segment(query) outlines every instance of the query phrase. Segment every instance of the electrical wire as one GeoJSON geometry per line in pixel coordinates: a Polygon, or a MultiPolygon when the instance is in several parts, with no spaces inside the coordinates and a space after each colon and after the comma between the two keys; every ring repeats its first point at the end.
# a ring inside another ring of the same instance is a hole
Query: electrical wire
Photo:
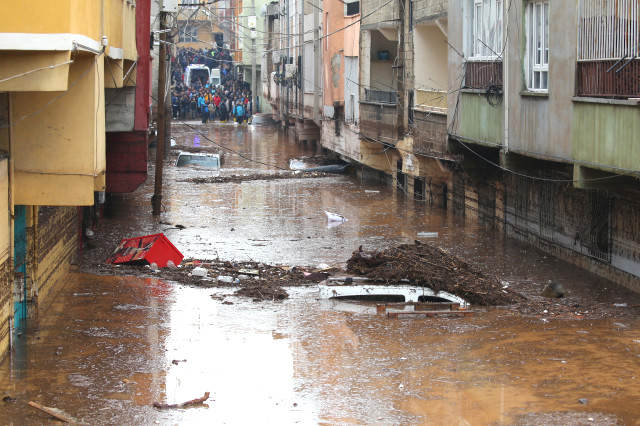
{"type": "Polygon", "coordinates": [[[0,83],[3,83],[10,80],[31,74],[40,71],[45,70],[49,70],[65,65],[70,64],[74,62],[72,59],[68,61],[57,64],[47,66],[30,70],[7,78],[1,79],[0,78],[0,83]]]}

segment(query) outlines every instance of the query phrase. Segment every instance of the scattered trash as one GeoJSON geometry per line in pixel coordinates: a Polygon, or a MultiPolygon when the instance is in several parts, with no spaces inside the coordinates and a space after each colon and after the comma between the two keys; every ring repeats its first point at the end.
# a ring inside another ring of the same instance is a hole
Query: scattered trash
{"type": "Polygon", "coordinates": [[[327,270],[332,268],[327,264],[323,263],[322,263],[315,268],[317,269],[322,271],[323,270],[327,270]]]}
{"type": "Polygon", "coordinates": [[[325,211],[326,216],[329,221],[340,222],[346,222],[347,220],[345,217],[336,213],[329,212],[325,211]]]}
{"type": "Polygon", "coordinates": [[[192,275],[195,276],[206,277],[208,272],[206,268],[199,267],[195,267],[192,271],[192,275]]]}
{"type": "Polygon", "coordinates": [[[170,145],[171,147],[176,146],[176,141],[172,136],[170,139],[170,145]]]}
{"type": "Polygon", "coordinates": [[[167,263],[167,267],[170,269],[177,269],[177,267],[173,261],[171,260],[170,259],[167,263]]]}
{"type": "Polygon", "coordinates": [[[150,269],[155,272],[159,270],[159,269],[158,265],[154,262],[152,264],[151,262],[150,269]]]}
{"type": "Polygon", "coordinates": [[[180,264],[184,256],[176,248],[162,233],[158,234],[144,236],[122,240],[116,249],[106,261],[109,264],[150,264],[155,263],[161,268],[166,267],[169,260],[173,261],[175,265],[180,264]]]}
{"type": "MultiPolygon", "coordinates": [[[[256,275],[256,276],[260,275],[260,271],[257,269],[249,269],[243,268],[238,270],[239,273],[249,275],[256,275]]],[[[261,267],[260,264],[259,267],[261,267]]]]}
{"type": "Polygon", "coordinates": [[[185,362],[188,360],[184,359],[180,360],[174,359],[173,361],[172,359],[172,364],[177,365],[181,362],[185,362]]]}
{"type": "Polygon", "coordinates": [[[162,409],[175,408],[183,408],[188,406],[197,405],[201,405],[209,398],[210,392],[205,392],[203,397],[184,402],[180,404],[163,404],[156,402],[153,403],[153,407],[162,409]]]}
{"type": "Polygon", "coordinates": [[[249,278],[247,275],[241,274],[237,276],[237,279],[240,280],[245,280],[249,278]]]}
{"type": "Polygon", "coordinates": [[[219,282],[228,283],[234,283],[234,278],[230,276],[227,276],[221,275],[217,277],[217,279],[219,282]]]}
{"type": "Polygon", "coordinates": [[[439,234],[437,233],[439,232],[418,232],[417,236],[419,237],[426,238],[437,238],[439,234]]]}
{"type": "Polygon", "coordinates": [[[375,190],[365,190],[365,193],[378,193],[381,191],[375,190]]]}
{"type": "Polygon", "coordinates": [[[309,273],[305,272],[304,275],[306,279],[317,282],[323,281],[329,278],[329,274],[326,272],[315,272],[309,273]]]}
{"type": "Polygon", "coordinates": [[[549,282],[545,287],[541,295],[548,298],[560,298],[565,297],[566,291],[562,285],[558,283],[553,281],[549,281],[549,282]]]}
{"type": "Polygon", "coordinates": [[[586,398],[580,398],[582,399],[578,399],[578,403],[583,404],[588,404],[588,399],[586,398]]]}
{"type": "Polygon", "coordinates": [[[622,328],[628,328],[628,326],[624,324],[616,322],[616,323],[613,324],[615,325],[622,328]]]}
{"type": "Polygon", "coordinates": [[[5,396],[2,399],[3,402],[8,403],[15,402],[16,400],[17,399],[9,395],[5,396]]]}
{"type": "Polygon", "coordinates": [[[627,307],[627,303],[614,303],[614,305],[612,306],[617,307],[627,307]]]}
{"type": "Polygon", "coordinates": [[[287,292],[282,288],[278,286],[266,285],[249,285],[251,286],[244,287],[236,291],[234,294],[241,296],[250,297],[254,299],[254,301],[271,300],[280,300],[287,299],[289,296],[287,292]]]}
{"type": "Polygon", "coordinates": [[[71,423],[78,424],[79,421],[61,410],[56,408],[51,407],[47,407],[43,405],[33,401],[29,401],[28,404],[29,405],[50,415],[66,423],[71,423]]]}

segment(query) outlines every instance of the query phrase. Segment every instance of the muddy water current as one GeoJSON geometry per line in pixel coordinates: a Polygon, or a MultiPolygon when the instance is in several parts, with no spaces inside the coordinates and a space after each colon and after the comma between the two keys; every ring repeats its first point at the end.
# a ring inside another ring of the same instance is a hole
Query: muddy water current
{"type": "MultiPolygon", "coordinates": [[[[16,337],[14,352],[0,364],[0,399],[1,424],[41,424],[50,421],[47,415],[26,405],[29,400],[59,409],[89,424],[615,424],[640,424],[640,321],[631,315],[623,318],[543,318],[498,308],[475,308],[477,315],[460,318],[389,318],[376,314],[375,303],[320,300],[316,288],[288,288],[290,299],[280,302],[257,302],[233,296],[233,289],[192,287],[152,278],[101,276],[78,272],[70,273],[51,302],[43,305],[26,333],[16,337]],[[157,409],[152,403],[179,403],[200,397],[210,391],[206,406],[178,409],[157,409]]],[[[525,294],[537,295],[547,280],[559,281],[573,294],[581,294],[608,303],[638,303],[637,298],[614,285],[528,247],[507,241],[477,224],[412,199],[394,188],[349,176],[251,181],[242,183],[194,184],[188,178],[263,173],[289,168],[290,161],[313,155],[312,146],[298,143],[276,129],[214,124],[192,124],[214,142],[186,126],[174,126],[174,135],[179,146],[214,147],[216,143],[230,148],[221,171],[165,166],[164,213],[158,218],[151,216],[152,177],[135,193],[115,198],[113,215],[105,219],[96,235],[98,248],[84,252],[86,256],[101,256],[121,238],[163,232],[188,259],[250,260],[283,265],[343,265],[358,246],[373,249],[415,240],[419,232],[438,232],[437,244],[463,257],[481,269],[515,285],[525,294]],[[349,220],[337,226],[329,226],[324,211],[337,212],[349,220]]]]}

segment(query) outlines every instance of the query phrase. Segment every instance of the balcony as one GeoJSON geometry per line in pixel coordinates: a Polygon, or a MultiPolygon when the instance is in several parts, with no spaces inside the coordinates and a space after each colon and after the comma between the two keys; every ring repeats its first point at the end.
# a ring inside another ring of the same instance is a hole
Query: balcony
{"type": "Polygon", "coordinates": [[[629,59],[617,60],[579,61],[577,65],[576,86],[576,95],[587,97],[603,97],[625,99],[635,97],[640,97],[640,59],[629,60],[629,59]]]}
{"type": "Polygon", "coordinates": [[[365,89],[365,101],[368,102],[376,103],[391,104],[395,106],[397,102],[397,92],[368,89],[365,89]]]}
{"type": "Polygon", "coordinates": [[[415,106],[416,110],[443,114],[447,114],[447,92],[434,90],[425,90],[417,89],[415,97],[415,106]]]}
{"type": "Polygon", "coordinates": [[[464,87],[474,89],[483,89],[490,85],[502,86],[503,82],[502,61],[494,60],[496,61],[468,61],[465,65],[465,80],[464,87]]]}

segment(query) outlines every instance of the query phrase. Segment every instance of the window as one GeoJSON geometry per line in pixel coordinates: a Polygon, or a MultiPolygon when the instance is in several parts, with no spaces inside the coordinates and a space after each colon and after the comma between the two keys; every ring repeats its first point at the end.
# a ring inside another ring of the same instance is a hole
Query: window
{"type": "Polygon", "coordinates": [[[533,91],[548,91],[548,85],[549,43],[549,1],[532,1],[527,4],[525,20],[526,42],[526,60],[525,64],[527,88],[533,91]]]}
{"type": "Polygon", "coordinates": [[[351,16],[356,15],[360,13],[360,10],[359,5],[360,5],[359,1],[355,1],[353,2],[346,2],[345,5],[345,16],[351,16]]]}
{"type": "Polygon", "coordinates": [[[194,26],[183,26],[180,30],[179,38],[179,42],[198,42],[198,27],[194,26]]]}
{"type": "Polygon", "coordinates": [[[467,15],[470,18],[468,36],[467,49],[470,59],[483,60],[493,60],[502,55],[503,39],[502,29],[503,29],[503,0],[470,0],[471,13],[467,15]]]}

